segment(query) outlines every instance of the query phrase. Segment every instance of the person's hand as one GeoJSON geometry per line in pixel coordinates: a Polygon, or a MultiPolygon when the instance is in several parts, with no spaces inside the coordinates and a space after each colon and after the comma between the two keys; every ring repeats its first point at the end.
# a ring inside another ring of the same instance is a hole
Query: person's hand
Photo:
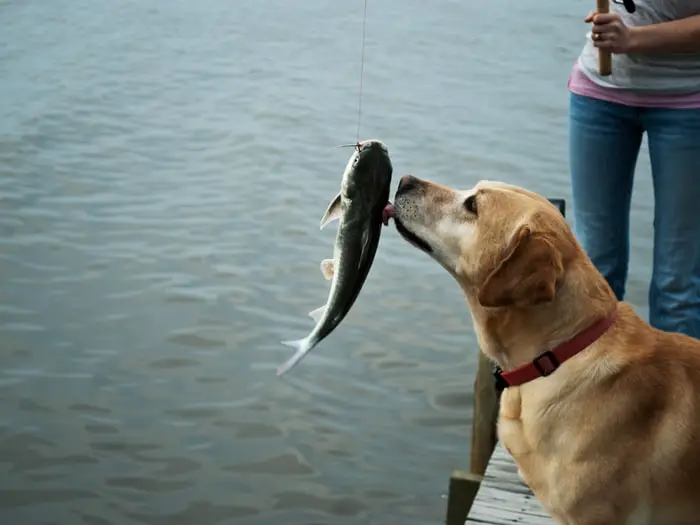
{"type": "Polygon", "coordinates": [[[604,13],[598,14],[592,10],[585,19],[585,23],[592,23],[591,32],[591,38],[595,47],[618,54],[630,52],[633,48],[633,31],[624,24],[619,13],[604,13]]]}

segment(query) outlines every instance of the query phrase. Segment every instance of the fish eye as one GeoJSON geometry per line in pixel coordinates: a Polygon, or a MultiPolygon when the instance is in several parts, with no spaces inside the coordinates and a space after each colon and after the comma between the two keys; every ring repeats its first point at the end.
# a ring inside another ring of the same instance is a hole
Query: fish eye
{"type": "Polygon", "coordinates": [[[475,215],[477,215],[477,210],[476,195],[470,195],[470,196],[466,198],[463,204],[465,209],[469,212],[475,215]]]}

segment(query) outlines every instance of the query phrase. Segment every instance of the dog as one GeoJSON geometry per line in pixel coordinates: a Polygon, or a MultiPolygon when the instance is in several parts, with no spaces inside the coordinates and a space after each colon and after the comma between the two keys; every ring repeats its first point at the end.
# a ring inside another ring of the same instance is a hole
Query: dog
{"type": "Polygon", "coordinates": [[[559,525],[697,525],[700,521],[700,341],[681,334],[662,332],[652,327],[625,302],[619,302],[607,282],[586,255],[560,211],[544,197],[515,185],[482,180],[472,189],[463,191],[411,176],[403,176],[395,193],[392,214],[397,230],[407,241],[433,258],[453,276],[466,297],[480,347],[499,367],[498,382],[502,390],[497,435],[516,463],[524,480],[559,525]]]}

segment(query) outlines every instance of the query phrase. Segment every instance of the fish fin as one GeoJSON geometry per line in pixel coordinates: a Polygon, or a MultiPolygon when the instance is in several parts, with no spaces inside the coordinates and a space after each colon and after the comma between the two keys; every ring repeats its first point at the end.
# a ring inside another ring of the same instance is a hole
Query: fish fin
{"type": "Polygon", "coordinates": [[[306,338],[298,340],[290,341],[282,341],[282,344],[295,348],[295,353],[284,363],[277,368],[277,376],[279,377],[294,367],[308,352],[311,348],[306,338]]]}
{"type": "Polygon", "coordinates": [[[328,280],[332,279],[335,272],[335,263],[334,259],[324,259],[320,265],[321,270],[325,279],[328,280]]]}
{"type": "Polygon", "coordinates": [[[340,193],[338,193],[328,206],[321,220],[320,229],[322,229],[329,223],[340,218],[342,214],[342,208],[341,204],[342,198],[340,193]]]}
{"type": "Polygon", "coordinates": [[[310,312],[309,311],[309,316],[317,323],[319,322],[326,310],[327,306],[328,305],[324,305],[310,312]]]}

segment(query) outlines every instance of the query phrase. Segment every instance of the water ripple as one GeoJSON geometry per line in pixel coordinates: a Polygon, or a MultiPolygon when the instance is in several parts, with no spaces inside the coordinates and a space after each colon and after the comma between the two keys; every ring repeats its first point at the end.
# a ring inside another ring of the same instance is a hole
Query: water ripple
{"type": "MultiPolygon", "coordinates": [[[[263,0],[254,2],[137,0],[50,2],[3,0],[0,41],[0,245],[0,523],[118,525],[122,523],[260,525],[429,523],[444,515],[443,492],[452,469],[466,467],[476,344],[464,298],[445,272],[387,228],[364,291],[342,325],[287,376],[277,379],[273,370],[290,355],[280,340],[306,335],[313,325],[307,313],[324,302],[329,290],[317,264],[332,253],[335,229],[318,230],[318,220],[338,189],[348,151],[332,147],[355,139],[361,10],[341,2],[263,0]]],[[[442,2],[439,9],[418,0],[369,2],[362,135],[382,138],[389,145],[397,176],[408,172],[465,188],[484,177],[520,183],[548,195],[569,198],[566,155],[566,76],[584,38],[578,9],[553,0],[522,2],[507,10],[501,3],[442,2]],[[521,24],[525,12],[530,20],[553,20],[557,24],[521,24]]],[[[631,299],[645,301],[653,199],[640,199],[633,209],[631,299]]],[[[639,176],[634,192],[650,196],[649,176],[639,176]]]]}

